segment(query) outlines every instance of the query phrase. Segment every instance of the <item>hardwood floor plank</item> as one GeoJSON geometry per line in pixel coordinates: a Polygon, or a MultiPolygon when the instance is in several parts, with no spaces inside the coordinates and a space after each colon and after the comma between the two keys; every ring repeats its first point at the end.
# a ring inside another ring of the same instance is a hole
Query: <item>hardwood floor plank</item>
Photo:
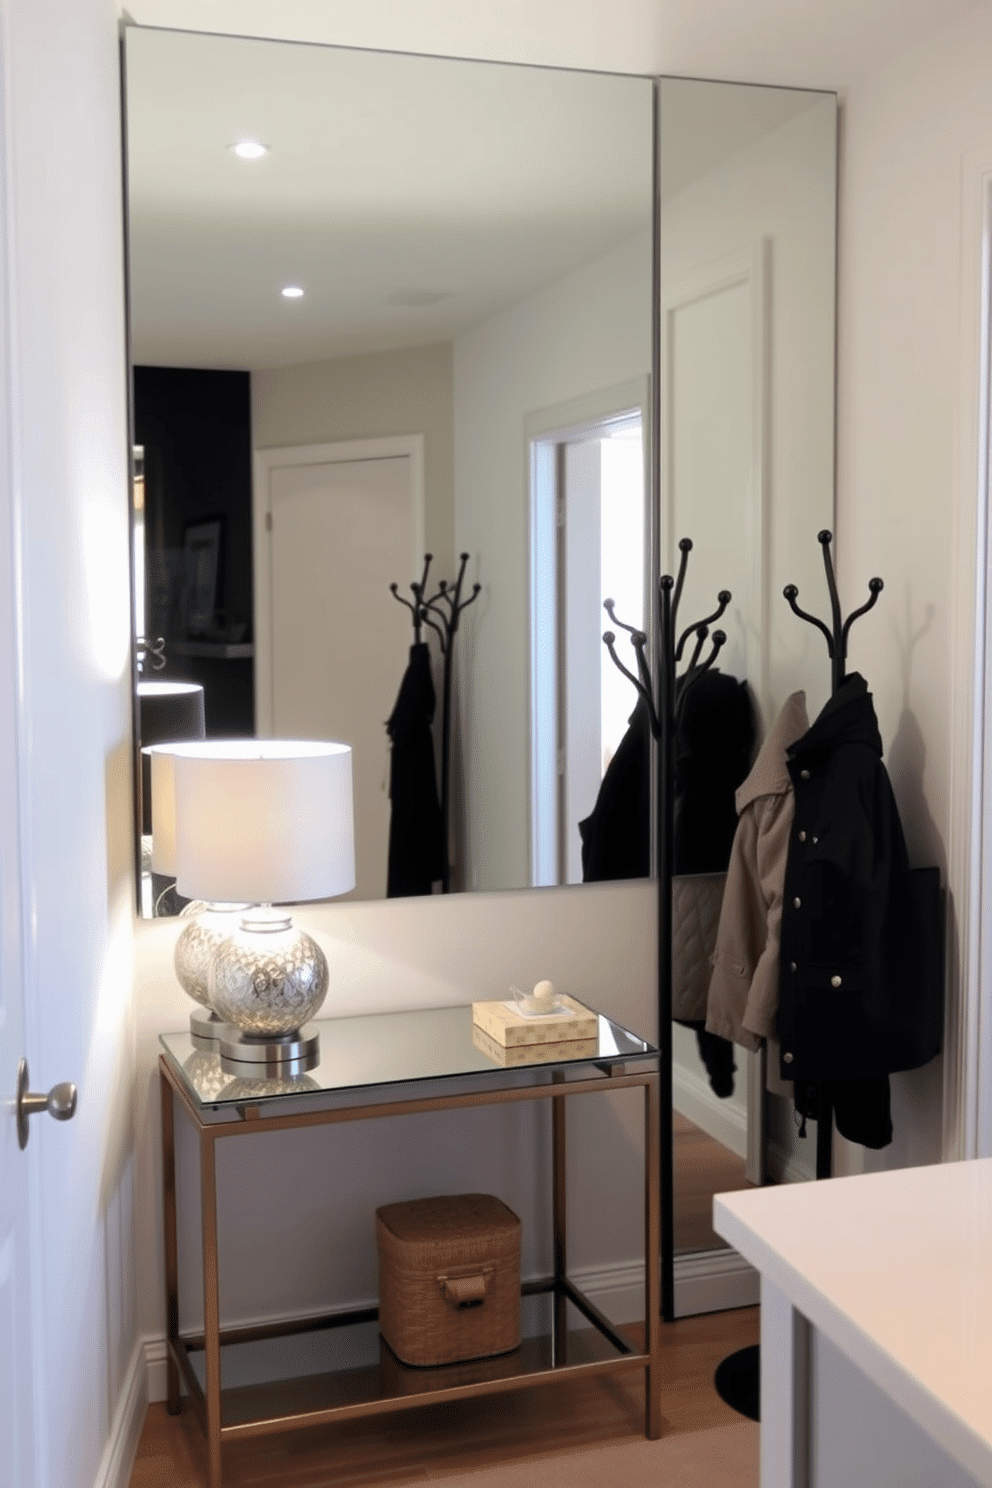
{"type": "Polygon", "coordinates": [[[727,1248],[711,1228],[713,1194],[738,1191],[750,1186],[745,1178],[745,1160],[709,1136],[678,1112],[673,1112],[673,1146],[674,1228],[676,1253],[727,1248]]]}

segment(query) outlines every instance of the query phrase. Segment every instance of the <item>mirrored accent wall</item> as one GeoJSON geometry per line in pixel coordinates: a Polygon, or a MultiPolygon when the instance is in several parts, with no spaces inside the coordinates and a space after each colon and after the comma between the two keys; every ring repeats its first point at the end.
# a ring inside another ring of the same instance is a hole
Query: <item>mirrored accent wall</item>
{"type": "MultiPolygon", "coordinates": [[[[823,580],[817,531],[833,525],[837,107],[834,94],[683,79],[619,76],[127,27],[125,45],[130,334],[133,371],[136,626],[143,687],[175,683],[207,733],[339,738],[354,748],[357,898],[380,900],[391,886],[391,720],[416,652],[434,694],[434,776],[445,798],[450,891],[533,889],[650,872],[648,823],[604,866],[589,866],[590,818],[627,769],[635,689],[610,660],[601,635],[616,628],[618,657],[637,671],[628,633],[609,621],[602,602],[654,644],[658,574],[677,572],[680,538],[693,540],[680,613],[703,617],[729,589],[719,670],[746,687],[757,749],[790,694],[803,689],[813,718],[829,689],[817,636],[790,613],[781,589],[819,597],[823,580]],[[422,614],[413,585],[448,596],[461,580],[446,729],[439,609],[422,614]]],[[[814,1176],[784,1091],[768,1089],[763,1061],[734,1045],[710,1058],[689,1018],[673,1027],[674,1247],[684,1255],[713,1249],[711,1194],[745,1184],[814,1176]]],[[[176,913],[168,876],[151,871],[154,824],[144,804],[143,912],[176,913]]]]}

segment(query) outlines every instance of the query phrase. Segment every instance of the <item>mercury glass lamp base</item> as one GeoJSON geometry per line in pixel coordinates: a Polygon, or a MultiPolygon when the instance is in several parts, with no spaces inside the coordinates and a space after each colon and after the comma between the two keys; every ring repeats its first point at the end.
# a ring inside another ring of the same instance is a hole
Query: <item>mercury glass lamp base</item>
{"type": "Polygon", "coordinates": [[[222,1033],[229,1032],[228,1025],[209,1008],[203,1006],[199,1006],[191,1012],[189,1020],[191,1042],[196,1049],[209,1053],[216,1053],[222,1033]]]}
{"type": "Polygon", "coordinates": [[[278,1038],[249,1037],[228,1024],[220,1035],[219,1050],[222,1069],[234,1075],[243,1075],[281,1077],[300,1075],[319,1064],[319,1033],[314,1024],[308,1024],[296,1031],[278,1038]]]}

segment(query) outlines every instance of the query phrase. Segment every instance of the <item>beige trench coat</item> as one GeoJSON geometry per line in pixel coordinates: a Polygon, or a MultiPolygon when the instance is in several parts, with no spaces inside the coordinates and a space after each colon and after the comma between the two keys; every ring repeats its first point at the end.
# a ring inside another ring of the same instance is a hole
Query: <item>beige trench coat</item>
{"type": "Polygon", "coordinates": [[[794,805],[792,784],[788,774],[786,749],[809,729],[804,692],[790,695],[760,750],[751,772],[735,794],[739,821],[733,844],[721,909],[707,1002],[706,1029],[753,1051],[774,1034],[778,1000],[779,957],[783,888],[794,805]]]}

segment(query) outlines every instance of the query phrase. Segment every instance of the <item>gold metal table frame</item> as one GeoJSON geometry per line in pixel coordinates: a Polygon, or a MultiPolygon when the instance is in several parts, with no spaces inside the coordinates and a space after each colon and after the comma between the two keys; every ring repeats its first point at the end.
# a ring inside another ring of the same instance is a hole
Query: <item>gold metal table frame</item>
{"type": "MultiPolygon", "coordinates": [[[[383,1099],[370,1104],[354,1099],[316,1110],[294,1100],[295,1110],[279,1115],[277,1102],[239,1101],[226,1120],[204,1120],[203,1111],[213,1109],[207,1100],[200,1107],[171,1059],[163,1054],[159,1060],[162,1113],[165,1267],[167,1323],[167,1405],[172,1415],[181,1411],[181,1381],[207,1440],[209,1488],[222,1488],[222,1443],[304,1427],[544,1384],[569,1377],[608,1374],[640,1368],[645,1374],[645,1435],[652,1440],[661,1436],[659,1359],[660,1287],[659,1075],[656,1062],[632,1071],[623,1061],[596,1060],[590,1070],[571,1061],[512,1071],[516,1084],[409,1097],[401,1084],[388,1086],[383,1099]],[[415,1371],[417,1388],[371,1399],[346,1399],[330,1406],[291,1405],[250,1419],[224,1420],[221,1375],[222,1346],[375,1321],[376,1307],[246,1327],[222,1327],[219,1310],[219,1255],[215,1149],[218,1141],[306,1127],[533,1100],[552,1101],[552,1208],[554,1275],[522,1283],[523,1295],[546,1293],[553,1295],[550,1359],[524,1370],[511,1353],[489,1377],[456,1383],[442,1381],[443,1370],[415,1371]],[[570,1096],[613,1092],[632,1088],[644,1090],[644,1143],[645,1311],[643,1350],[636,1349],[567,1275],[566,1101],[570,1096]],[[204,1333],[180,1335],[175,1125],[176,1103],[197,1134],[199,1144],[204,1333]],[[565,1356],[566,1310],[570,1302],[615,1352],[610,1357],[569,1364],[565,1356]],[[205,1389],[193,1368],[191,1353],[204,1353],[205,1389]]],[[[371,1092],[366,1085],[349,1093],[367,1101],[371,1092]]]]}

